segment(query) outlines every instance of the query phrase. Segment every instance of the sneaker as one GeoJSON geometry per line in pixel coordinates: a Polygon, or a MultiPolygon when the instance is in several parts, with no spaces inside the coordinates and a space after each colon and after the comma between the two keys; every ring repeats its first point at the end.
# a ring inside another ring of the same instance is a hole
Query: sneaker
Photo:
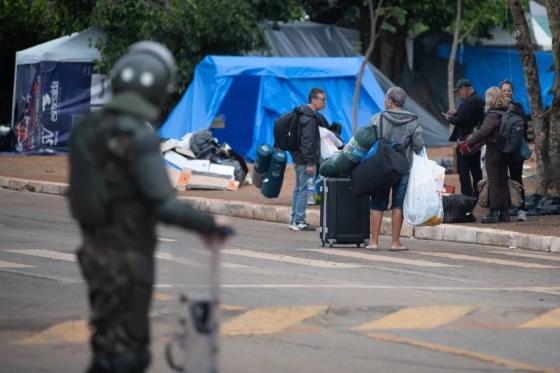
{"type": "Polygon", "coordinates": [[[293,224],[289,226],[289,229],[295,231],[315,231],[316,229],[315,227],[305,222],[300,222],[302,223],[293,224]]]}
{"type": "Polygon", "coordinates": [[[527,221],[527,215],[526,211],[522,210],[518,210],[517,217],[517,221],[527,221]]]}

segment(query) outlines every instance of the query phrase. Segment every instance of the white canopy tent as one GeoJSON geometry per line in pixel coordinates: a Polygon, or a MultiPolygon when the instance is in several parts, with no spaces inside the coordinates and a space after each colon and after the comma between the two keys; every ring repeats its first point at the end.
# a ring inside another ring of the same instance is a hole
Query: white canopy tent
{"type": "Polygon", "coordinates": [[[15,129],[16,124],[20,126],[16,134],[24,133],[28,143],[22,148],[21,139],[18,137],[19,151],[34,151],[46,144],[41,133],[52,131],[53,125],[63,132],[59,139],[66,138],[69,128],[72,118],[86,110],[86,101],[87,107],[101,103],[107,99],[99,96],[108,91],[102,75],[93,74],[93,63],[102,56],[95,46],[97,41],[104,38],[103,31],[92,28],[80,32],[58,38],[17,52],[15,58],[14,83],[12,102],[11,126],[15,129]],[[47,123],[50,117],[53,123],[47,123]]]}

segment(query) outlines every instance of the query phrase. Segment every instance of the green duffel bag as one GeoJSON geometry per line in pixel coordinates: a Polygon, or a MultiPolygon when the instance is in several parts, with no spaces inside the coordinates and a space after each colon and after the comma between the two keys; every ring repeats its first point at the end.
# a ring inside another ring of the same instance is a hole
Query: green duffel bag
{"type": "Polygon", "coordinates": [[[268,169],[261,183],[261,194],[267,198],[277,198],[280,193],[283,181],[287,160],[286,152],[278,148],[274,148],[268,169]]]}
{"type": "Polygon", "coordinates": [[[335,177],[335,178],[348,176],[352,170],[356,165],[356,163],[352,161],[342,152],[336,152],[332,157],[322,162],[319,168],[319,175],[326,177],[335,177]]]}
{"type": "Polygon", "coordinates": [[[369,125],[364,127],[359,128],[354,135],[350,140],[344,147],[342,152],[347,156],[347,158],[356,163],[360,162],[378,138],[377,133],[377,127],[369,125]]]}

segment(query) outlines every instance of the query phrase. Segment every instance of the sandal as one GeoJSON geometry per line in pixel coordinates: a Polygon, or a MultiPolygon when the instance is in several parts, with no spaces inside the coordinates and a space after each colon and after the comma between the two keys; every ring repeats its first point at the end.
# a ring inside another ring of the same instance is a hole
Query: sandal
{"type": "Polygon", "coordinates": [[[378,250],[379,248],[377,244],[368,244],[365,248],[365,249],[378,250]]]}
{"type": "Polygon", "coordinates": [[[391,247],[390,246],[389,251],[408,251],[408,250],[405,246],[401,245],[402,246],[395,247],[391,247]]]}

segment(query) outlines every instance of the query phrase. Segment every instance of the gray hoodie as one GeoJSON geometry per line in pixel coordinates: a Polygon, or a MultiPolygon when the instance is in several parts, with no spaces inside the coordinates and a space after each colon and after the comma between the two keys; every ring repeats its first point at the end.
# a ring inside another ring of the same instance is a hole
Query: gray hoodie
{"type": "Polygon", "coordinates": [[[379,138],[381,138],[381,134],[384,139],[396,143],[401,144],[405,150],[405,153],[409,162],[409,168],[412,164],[412,152],[420,153],[424,146],[422,135],[422,129],[417,121],[417,116],[403,109],[396,108],[390,110],[384,111],[373,116],[370,120],[370,125],[376,125],[379,138]]]}

